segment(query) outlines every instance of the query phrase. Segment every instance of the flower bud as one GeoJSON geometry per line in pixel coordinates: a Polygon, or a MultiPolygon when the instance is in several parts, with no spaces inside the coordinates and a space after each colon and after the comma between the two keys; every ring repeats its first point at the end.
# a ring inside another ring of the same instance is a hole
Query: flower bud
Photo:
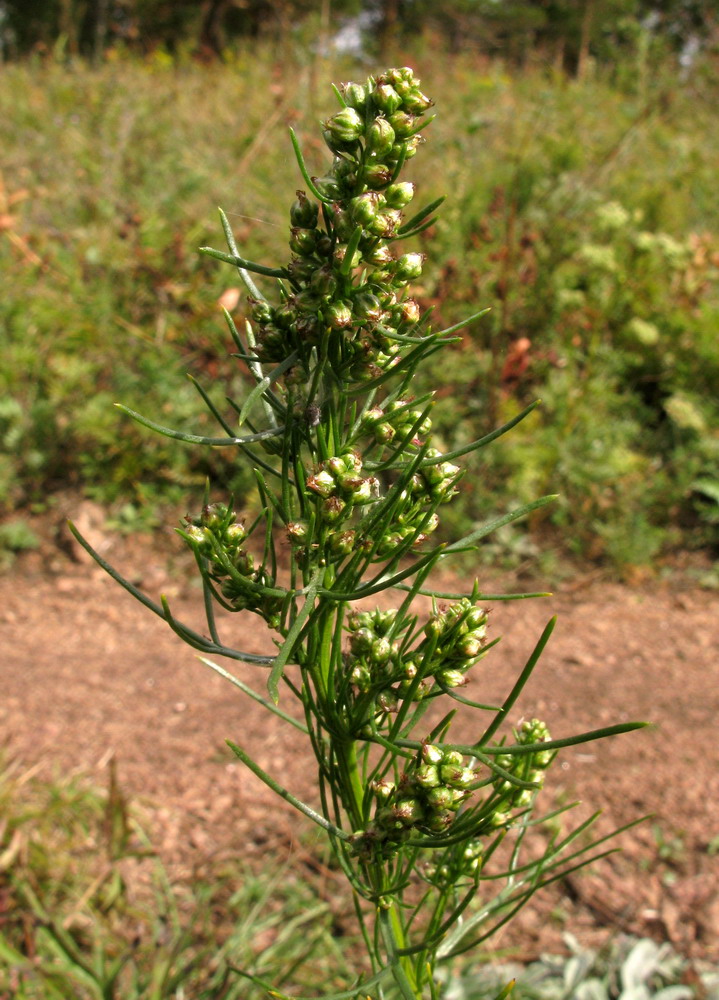
{"type": "Polygon", "coordinates": [[[394,782],[386,778],[371,781],[370,787],[373,792],[378,798],[386,801],[391,797],[395,790],[396,786],[394,782]]]}
{"type": "Polygon", "coordinates": [[[376,86],[372,92],[372,98],[373,102],[378,109],[386,114],[390,115],[402,105],[402,98],[390,83],[381,83],[376,86]]]}
{"type": "Polygon", "coordinates": [[[378,157],[382,157],[392,149],[395,142],[395,133],[393,128],[387,119],[383,117],[376,117],[366,132],[366,146],[368,151],[374,154],[378,157]]]}
{"type": "Polygon", "coordinates": [[[367,95],[365,87],[356,83],[348,83],[342,85],[340,89],[346,104],[351,108],[362,110],[365,106],[367,95]]]}
{"type": "Polygon", "coordinates": [[[437,812],[430,816],[426,822],[426,826],[430,831],[439,833],[445,831],[451,824],[454,818],[454,813],[450,810],[446,809],[437,812]]]}
{"type": "Polygon", "coordinates": [[[308,532],[308,525],[304,521],[288,522],[286,529],[289,540],[293,543],[300,544],[307,540],[308,532]]]}
{"type": "Polygon", "coordinates": [[[384,196],[388,205],[394,209],[402,209],[411,201],[414,196],[415,187],[413,183],[409,182],[398,182],[388,186],[384,192],[384,196]]]}
{"type": "Polygon", "coordinates": [[[417,783],[423,788],[429,789],[439,786],[440,782],[439,772],[436,766],[431,764],[424,764],[418,767],[414,776],[417,783]]]}
{"type": "Polygon", "coordinates": [[[329,472],[323,470],[315,474],[310,475],[307,480],[307,487],[322,497],[327,498],[334,492],[336,486],[334,478],[329,472]]]}
{"type": "Polygon", "coordinates": [[[434,102],[420,91],[418,88],[413,88],[410,92],[403,95],[403,106],[409,111],[415,114],[420,115],[432,107],[434,102]]]}
{"type": "Polygon", "coordinates": [[[330,546],[333,553],[337,555],[349,555],[354,549],[356,538],[356,533],[354,530],[333,533],[330,538],[330,546]]]}
{"type": "Polygon", "coordinates": [[[259,324],[270,322],[273,317],[273,310],[267,301],[263,300],[259,300],[252,297],[247,297],[251,307],[250,312],[251,319],[255,322],[259,324]]]}
{"type": "Polygon", "coordinates": [[[310,290],[316,295],[321,298],[332,297],[336,291],[337,287],[337,280],[330,265],[324,265],[314,271],[310,280],[310,290]]]}
{"type": "Polygon", "coordinates": [[[310,200],[304,191],[298,190],[296,193],[297,197],[290,210],[290,218],[292,226],[311,229],[315,227],[318,219],[318,206],[316,202],[310,200]]]}
{"type": "Polygon", "coordinates": [[[323,314],[326,321],[334,330],[341,330],[346,328],[352,324],[352,312],[349,304],[340,300],[331,303],[324,308],[323,314]]]}
{"type": "Polygon", "coordinates": [[[475,778],[475,775],[471,768],[467,768],[459,765],[451,764],[443,764],[440,769],[440,774],[442,782],[457,788],[467,788],[475,778]]]}
{"type": "Polygon", "coordinates": [[[292,302],[297,311],[308,314],[317,312],[320,305],[320,301],[314,293],[307,289],[303,289],[292,298],[292,302]]]}
{"type": "Polygon", "coordinates": [[[361,177],[362,181],[369,187],[373,189],[385,187],[390,181],[392,177],[393,171],[388,165],[381,163],[368,163],[363,166],[361,177]]]}
{"type": "Polygon", "coordinates": [[[330,496],[325,500],[321,506],[320,511],[321,516],[324,521],[331,524],[339,520],[345,512],[347,505],[345,501],[336,496],[330,496]]]}
{"type": "Polygon", "coordinates": [[[472,658],[478,656],[482,649],[482,642],[476,637],[469,632],[458,644],[457,650],[463,657],[472,658]]]}
{"type": "MultiPolygon", "coordinates": [[[[338,265],[342,265],[345,260],[347,252],[347,246],[343,244],[338,244],[335,249],[333,256],[335,261],[338,265]]],[[[349,266],[350,270],[354,269],[360,265],[362,261],[362,257],[359,250],[355,250],[352,256],[349,266]]]]}
{"type": "Polygon", "coordinates": [[[393,262],[394,258],[388,245],[384,243],[378,243],[377,245],[368,250],[363,253],[363,260],[367,263],[377,267],[382,267],[393,262]]]}
{"type": "Polygon", "coordinates": [[[403,799],[396,803],[392,810],[393,817],[405,826],[411,826],[422,820],[424,812],[421,802],[416,799],[409,798],[403,799]]]}
{"type": "Polygon", "coordinates": [[[422,745],[421,752],[421,756],[424,762],[429,764],[436,765],[444,763],[444,754],[440,747],[426,743],[422,745]]]}
{"type": "Polygon", "coordinates": [[[467,683],[467,679],[459,670],[453,669],[448,669],[437,672],[437,679],[442,686],[449,688],[455,688],[463,686],[467,683]]]}
{"type": "Polygon", "coordinates": [[[247,534],[243,524],[234,523],[227,526],[224,534],[224,538],[227,544],[232,547],[235,547],[239,545],[246,539],[247,534]]]}
{"type": "Polygon", "coordinates": [[[413,115],[403,110],[394,113],[388,119],[395,132],[396,139],[400,141],[409,138],[417,125],[417,118],[413,115]]]}
{"type": "Polygon", "coordinates": [[[365,627],[361,627],[352,634],[350,641],[350,646],[352,653],[358,656],[363,655],[369,652],[375,639],[374,632],[369,628],[365,627]]]}
{"type": "Polygon", "coordinates": [[[439,786],[429,790],[427,794],[427,800],[429,804],[433,809],[441,811],[451,809],[455,803],[454,795],[452,789],[443,786],[439,786]]]}
{"type": "Polygon", "coordinates": [[[312,255],[316,247],[317,237],[316,230],[293,227],[291,230],[289,245],[291,252],[301,257],[308,257],[312,255]]]}
{"type": "Polygon", "coordinates": [[[368,320],[376,323],[382,315],[383,311],[379,300],[376,295],[369,292],[360,291],[354,298],[354,311],[356,316],[361,320],[368,320]]]}
{"type": "Polygon", "coordinates": [[[369,191],[350,200],[350,210],[353,221],[359,225],[366,226],[375,220],[383,203],[383,198],[377,191],[369,191]]]}
{"type": "Polygon", "coordinates": [[[338,146],[342,147],[355,142],[360,138],[363,130],[363,122],[361,117],[355,109],[347,106],[325,121],[323,125],[326,139],[331,148],[338,146]]]}
{"type": "Polygon", "coordinates": [[[218,503],[213,503],[203,507],[200,519],[202,525],[213,530],[221,529],[224,524],[228,524],[235,519],[233,514],[228,517],[228,509],[224,504],[218,503]]]}
{"type": "Polygon", "coordinates": [[[369,655],[372,662],[378,664],[386,663],[390,658],[392,650],[390,641],[387,638],[383,637],[375,640],[372,644],[369,655]]]}
{"type": "Polygon", "coordinates": [[[371,479],[364,479],[357,488],[353,490],[350,498],[352,503],[360,505],[370,502],[374,499],[371,479]]]}
{"type": "Polygon", "coordinates": [[[394,270],[394,274],[396,279],[404,282],[416,279],[422,274],[422,268],[425,257],[424,253],[412,252],[402,255],[397,261],[394,270]]]}

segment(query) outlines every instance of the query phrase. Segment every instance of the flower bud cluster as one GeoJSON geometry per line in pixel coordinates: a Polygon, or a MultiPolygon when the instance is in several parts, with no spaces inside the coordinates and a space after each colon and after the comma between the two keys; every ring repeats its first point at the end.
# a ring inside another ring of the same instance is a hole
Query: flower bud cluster
{"type": "Polygon", "coordinates": [[[372,713],[380,718],[396,710],[400,698],[409,696],[416,700],[422,700],[432,689],[432,679],[443,688],[456,688],[466,683],[466,673],[482,655],[486,641],[487,613],[464,599],[429,618],[422,641],[413,650],[402,649],[404,633],[410,622],[398,629],[396,624],[396,610],[352,612],[346,621],[350,637],[346,663],[352,685],[359,696],[374,695],[372,713]],[[421,680],[416,679],[421,670],[421,680]]]}
{"type": "MultiPolygon", "coordinates": [[[[554,752],[550,750],[538,750],[532,753],[522,754],[503,754],[495,757],[495,762],[505,770],[524,781],[534,782],[538,787],[542,786],[545,772],[554,758],[554,752]]],[[[493,783],[495,789],[503,798],[502,810],[504,814],[515,808],[525,808],[531,804],[536,790],[520,788],[498,774],[493,783]]],[[[524,722],[518,730],[513,731],[517,743],[527,745],[547,742],[552,738],[545,723],[537,719],[524,722]]],[[[497,819],[503,820],[502,814],[496,814],[495,825],[502,825],[497,819]]]]}
{"type": "Polygon", "coordinates": [[[379,406],[374,406],[367,411],[364,418],[364,424],[373,435],[378,444],[388,444],[396,438],[399,443],[407,438],[414,430],[414,435],[408,442],[409,447],[419,447],[422,443],[421,437],[426,437],[430,432],[432,425],[429,417],[423,417],[422,411],[411,407],[412,400],[399,398],[393,401],[383,408],[379,406]]]}
{"type": "Polygon", "coordinates": [[[220,593],[232,610],[251,610],[261,615],[272,628],[279,627],[281,601],[277,596],[265,594],[265,588],[273,586],[274,582],[263,566],[256,567],[253,555],[241,546],[247,537],[244,526],[237,522],[237,514],[221,502],[206,505],[198,516],[186,515],[184,525],[179,532],[196,554],[207,561],[207,575],[219,588],[220,593]]]}
{"type": "Polygon", "coordinates": [[[317,470],[308,476],[306,485],[321,501],[318,506],[319,516],[324,523],[333,525],[347,518],[352,512],[354,507],[371,503],[379,499],[379,481],[375,476],[362,476],[362,459],[356,451],[349,451],[340,456],[332,457],[320,464],[317,470]]]}
{"type": "Polygon", "coordinates": [[[487,611],[477,607],[466,597],[431,615],[424,628],[426,639],[418,648],[415,656],[422,658],[429,643],[436,643],[434,653],[431,657],[428,673],[435,677],[436,681],[445,688],[456,688],[467,683],[466,672],[481,658],[486,641],[488,616],[487,611]]]}
{"type": "Polygon", "coordinates": [[[359,382],[375,377],[394,363],[400,350],[395,335],[409,333],[420,318],[419,306],[404,291],[408,283],[421,275],[424,255],[416,251],[395,256],[389,243],[401,236],[402,211],[414,197],[414,185],[397,179],[403,162],[414,155],[419,144],[424,112],[433,104],[422,92],[411,68],[393,69],[376,78],[370,78],[365,86],[350,83],[343,87],[345,106],[323,123],[323,135],[335,158],[327,175],[312,181],[324,200],[322,209],[301,190],[290,210],[290,246],[293,256],[287,267],[291,290],[278,308],[264,301],[251,300],[251,316],[257,327],[257,343],[262,360],[281,361],[294,349],[318,344],[327,331],[342,336],[345,343],[345,377],[359,382]]]}
{"type": "Polygon", "coordinates": [[[477,780],[477,773],[466,764],[461,753],[425,743],[416,758],[396,783],[386,778],[373,782],[371,788],[376,800],[375,815],[368,829],[356,837],[355,846],[361,851],[379,844],[391,854],[396,846],[416,832],[432,835],[441,834],[451,826],[459,806],[470,797],[472,784],[477,780]]]}
{"type": "Polygon", "coordinates": [[[388,636],[396,620],[397,611],[393,609],[385,611],[376,608],[373,612],[352,612],[347,619],[347,627],[350,633],[350,655],[348,659],[352,683],[359,692],[364,693],[379,688],[382,700],[378,707],[387,711],[395,707],[398,695],[391,688],[391,684],[407,674],[403,671],[398,656],[400,643],[398,639],[391,640],[388,636]]]}
{"type": "Polygon", "coordinates": [[[482,841],[475,839],[457,845],[446,862],[438,865],[431,862],[421,866],[420,872],[425,881],[439,888],[456,885],[462,877],[473,877],[481,869],[483,861],[483,846],[482,841]]]}

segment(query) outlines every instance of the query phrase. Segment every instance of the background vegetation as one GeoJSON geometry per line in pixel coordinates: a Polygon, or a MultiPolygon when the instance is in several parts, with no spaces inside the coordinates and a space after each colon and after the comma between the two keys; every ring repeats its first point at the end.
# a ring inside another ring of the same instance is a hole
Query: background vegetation
{"type": "Polygon", "coordinates": [[[433,156],[419,157],[413,174],[425,201],[449,192],[441,221],[418,241],[430,255],[420,299],[446,325],[485,305],[492,311],[469,331],[445,368],[436,419],[449,448],[494,426],[539,396],[544,405],[514,433],[511,448],[479,453],[450,530],[461,530],[516,502],[556,490],[562,499],[527,527],[511,528],[486,556],[516,561],[548,550],[606,562],[624,572],[687,546],[715,551],[719,541],[719,233],[716,27],[708,5],[676,2],[652,18],[650,6],[631,2],[564,3],[449,3],[440,23],[428,3],[316,5],[278,4],[49,3],[26,5],[0,2],[5,55],[25,56],[0,68],[0,265],[5,279],[0,311],[0,504],[6,513],[17,507],[44,508],[68,486],[116,507],[128,528],[159,519],[167,506],[183,506],[207,476],[241,496],[249,475],[225,450],[206,456],[133,426],[111,406],[118,400],[165,423],[203,428],[204,406],[185,372],[191,372],[221,405],[225,393],[243,394],[218,304],[243,318],[247,303],[228,270],[196,255],[198,245],[222,243],[213,206],[223,205],[248,256],[271,263],[287,258],[286,210],[301,179],[289,180],[287,124],[304,135],[311,169],[320,170],[328,153],[314,141],[315,120],[333,110],[325,81],[371,72],[375,56],[338,54],[330,44],[351,14],[369,17],[372,36],[431,83],[441,113],[428,132],[433,156]],[[216,6],[221,58],[203,63],[202,25],[216,6]],[[97,55],[94,67],[73,54],[97,55]]]}

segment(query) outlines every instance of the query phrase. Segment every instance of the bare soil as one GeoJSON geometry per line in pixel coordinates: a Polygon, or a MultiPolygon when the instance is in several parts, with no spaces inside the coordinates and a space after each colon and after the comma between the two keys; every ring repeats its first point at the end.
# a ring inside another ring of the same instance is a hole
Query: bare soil
{"type": "MultiPolygon", "coordinates": [[[[544,718],[556,737],[636,718],[652,722],[653,728],[564,751],[545,796],[547,807],[579,798],[578,819],[600,808],[599,830],[607,832],[651,812],[652,818],[620,836],[622,851],[546,893],[497,944],[518,944],[526,957],[562,947],[562,932],[569,929],[584,943],[597,944],[619,930],[670,941],[685,955],[719,959],[719,668],[719,594],[690,587],[678,574],[673,582],[650,582],[634,587],[579,576],[550,598],[492,604],[492,632],[504,638],[477,670],[467,695],[491,702],[504,697],[550,616],[558,613],[559,623],[539,668],[521,698],[513,723],[523,716],[544,718]]],[[[231,852],[253,857],[291,850],[299,825],[295,815],[229,754],[225,738],[249,748],[263,767],[282,776],[290,790],[313,802],[314,764],[298,732],[265,711],[203,665],[160,620],[138,604],[69,542],[62,528],[37,551],[23,556],[0,580],[0,741],[14,758],[52,774],[78,773],[104,784],[109,759],[114,755],[125,794],[149,808],[155,842],[168,864],[191,867],[204,857],[231,852]]],[[[79,517],[85,531],[120,570],[155,598],[165,592],[177,616],[201,630],[199,593],[175,542],[108,535],[91,505],[83,505],[79,517]]],[[[225,624],[226,639],[250,651],[272,652],[261,622],[240,614],[225,624]]],[[[263,668],[227,663],[259,691],[267,679],[263,668]]],[[[532,588],[527,581],[487,579],[487,590],[532,588]]],[[[470,738],[477,721],[461,720],[457,734],[470,738]]]]}

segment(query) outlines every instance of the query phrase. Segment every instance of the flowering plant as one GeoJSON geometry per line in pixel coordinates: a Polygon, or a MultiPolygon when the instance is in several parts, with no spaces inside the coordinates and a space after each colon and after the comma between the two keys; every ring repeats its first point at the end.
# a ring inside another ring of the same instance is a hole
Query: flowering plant
{"type": "Polygon", "coordinates": [[[422,273],[424,254],[399,247],[432,224],[441,199],[406,217],[416,190],[400,174],[419,149],[432,106],[411,69],[402,68],[334,90],[341,106],[321,127],[333,160],[325,176],[309,177],[295,133],[291,136],[304,184],[290,210],[290,262],[274,268],[240,257],[226,216],[221,217],[230,252],[203,251],[237,268],[250,293],[244,338],[227,312],[230,336],[257,384],[242,404],[232,402],[234,425],[199,388],[224,435],[213,439],[173,430],[126,409],[139,423],[185,442],[238,448],[254,465],[261,510],[248,528],[230,503],[209,501],[178,530],[194,555],[203,586],[208,635],[202,635],[176,619],[164,597],[158,605],[93,554],[116,579],[196,650],[267,668],[268,699],[206,656],[205,662],[304,735],[317,759],[320,811],[301,801],[256,763],[246,748],[230,742],[233,753],[274,791],[325,831],[352,892],[370,963],[366,975],[334,998],[399,995],[405,1000],[440,996],[435,967],[480,945],[539,889],[588,860],[575,841],[588,826],[550,839],[540,857],[523,858],[524,841],[534,824],[534,799],[559,748],[636,728],[635,722],[554,740],[543,722],[533,719],[498,737],[552,632],[552,619],[502,706],[488,706],[461,693],[491,649],[483,603],[538,595],[483,595],[476,580],[467,594],[440,593],[428,582],[433,570],[457,553],[469,551],[492,530],[552,500],[546,496],[448,543],[432,543],[444,506],[457,494],[463,455],[485,447],[525,417],[533,407],[471,444],[445,454],[432,439],[432,394],[412,394],[416,368],[453,341],[458,326],[435,333],[407,286],[422,273]],[[222,641],[215,607],[259,615],[275,635],[277,655],[262,656],[232,648],[222,641]],[[450,728],[458,708],[483,718],[471,743],[454,741],[450,728]],[[296,721],[279,706],[281,688],[300,700],[305,721],[296,721]],[[276,526],[290,541],[289,571],[280,573],[276,526]],[[432,598],[432,614],[423,622],[412,608],[420,594],[432,598]],[[265,298],[252,275],[276,279],[276,297],[265,298]],[[396,594],[396,607],[370,607],[369,600],[384,591],[396,594]],[[432,711],[441,699],[452,703],[446,715],[432,711]]]}

